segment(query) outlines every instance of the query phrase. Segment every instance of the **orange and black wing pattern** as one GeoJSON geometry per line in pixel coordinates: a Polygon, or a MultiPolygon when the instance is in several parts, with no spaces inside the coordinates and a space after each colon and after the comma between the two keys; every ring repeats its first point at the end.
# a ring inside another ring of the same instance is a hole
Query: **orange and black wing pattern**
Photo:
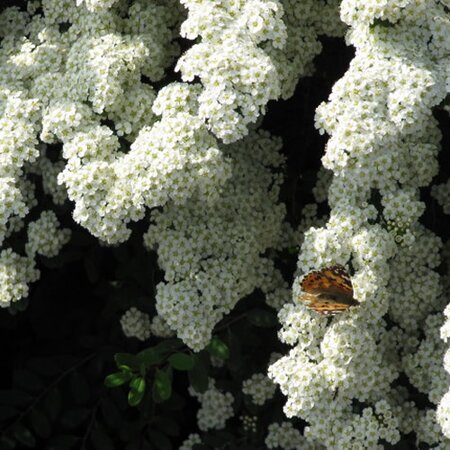
{"type": "Polygon", "coordinates": [[[317,271],[313,271],[307,274],[303,279],[301,283],[302,293],[299,298],[310,309],[324,315],[335,315],[344,312],[351,306],[360,304],[353,296],[353,289],[350,277],[343,266],[339,265],[334,265],[317,271]]]}

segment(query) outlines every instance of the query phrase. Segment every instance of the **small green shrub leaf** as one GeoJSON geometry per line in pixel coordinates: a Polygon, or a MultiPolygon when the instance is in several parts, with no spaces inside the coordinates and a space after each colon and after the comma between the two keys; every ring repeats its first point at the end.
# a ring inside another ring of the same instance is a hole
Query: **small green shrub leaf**
{"type": "Polygon", "coordinates": [[[158,402],[167,400],[171,397],[172,391],[171,381],[169,376],[167,372],[159,369],[156,369],[155,376],[152,391],[153,395],[153,399],[158,402]]]}
{"type": "Polygon", "coordinates": [[[123,368],[125,370],[128,368],[132,370],[139,371],[140,367],[140,361],[138,357],[132,354],[126,353],[116,353],[114,357],[116,364],[119,369],[123,368]]]}
{"type": "Polygon", "coordinates": [[[142,400],[145,393],[145,389],[146,385],[145,379],[142,377],[136,377],[131,380],[129,385],[130,389],[128,396],[128,404],[131,406],[136,406],[140,404],[142,400]]]}
{"type": "Polygon", "coordinates": [[[117,387],[122,385],[130,381],[133,375],[129,372],[116,372],[105,377],[104,383],[106,387],[111,388],[117,387]]]}
{"type": "Polygon", "coordinates": [[[215,336],[214,336],[207,347],[207,349],[212,356],[225,360],[229,358],[230,354],[229,348],[228,347],[222,340],[215,336]]]}
{"type": "Polygon", "coordinates": [[[193,357],[189,355],[184,353],[178,352],[179,353],[175,353],[168,358],[168,361],[171,366],[172,367],[177,370],[183,371],[187,371],[191,370],[194,366],[194,361],[193,357]]]}
{"type": "Polygon", "coordinates": [[[136,355],[140,362],[143,366],[146,369],[151,368],[150,367],[159,363],[164,360],[164,355],[160,352],[154,347],[150,347],[140,352],[136,355]]]}
{"type": "Polygon", "coordinates": [[[202,352],[194,356],[195,362],[193,369],[188,372],[189,381],[194,390],[200,393],[207,391],[209,381],[208,376],[209,371],[208,360],[209,359],[207,353],[202,352]]]}

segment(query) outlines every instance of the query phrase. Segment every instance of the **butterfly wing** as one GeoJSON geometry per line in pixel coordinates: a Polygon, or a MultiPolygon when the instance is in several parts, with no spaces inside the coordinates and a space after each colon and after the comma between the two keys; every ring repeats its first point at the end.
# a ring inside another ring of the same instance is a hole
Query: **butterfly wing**
{"type": "Polygon", "coordinates": [[[306,275],[303,280],[301,286],[303,292],[299,299],[309,308],[321,314],[328,315],[334,315],[345,311],[351,306],[359,304],[359,302],[353,298],[353,289],[350,278],[344,267],[336,264],[335,266],[327,267],[319,271],[313,271],[306,275]]]}

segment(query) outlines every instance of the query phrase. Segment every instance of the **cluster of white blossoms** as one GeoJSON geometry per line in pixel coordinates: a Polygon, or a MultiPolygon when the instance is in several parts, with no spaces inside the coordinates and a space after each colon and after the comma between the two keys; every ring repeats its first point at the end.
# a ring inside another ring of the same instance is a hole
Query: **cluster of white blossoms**
{"type": "Polygon", "coordinates": [[[307,441],[302,435],[299,430],[295,429],[292,423],[286,421],[281,423],[273,423],[269,425],[267,435],[265,440],[265,444],[268,449],[295,450],[314,450],[315,446],[307,441]]]}
{"type": "Polygon", "coordinates": [[[64,245],[70,240],[71,232],[69,229],[61,229],[59,221],[56,215],[53,211],[43,211],[38,219],[29,223],[27,230],[28,241],[25,248],[28,256],[32,257],[36,254],[39,254],[48,257],[56,256],[64,245]]]}
{"type": "Polygon", "coordinates": [[[35,263],[33,259],[21,256],[9,249],[5,249],[0,252],[0,307],[8,307],[11,303],[28,296],[29,289],[28,284],[35,281],[39,278],[39,272],[35,267],[35,263]]]}
{"type": "Polygon", "coordinates": [[[356,48],[356,54],[346,74],[334,86],[328,102],[319,106],[316,112],[316,127],[330,135],[323,161],[324,167],[334,173],[327,197],[332,212],[326,226],[310,228],[305,234],[298,261],[298,272],[293,288],[294,302],[284,306],[278,315],[282,325],[280,340],[295,347],[269,368],[269,374],[288,398],[284,410],[288,417],[298,416],[310,423],[304,434],[309,442],[335,449],[382,448],[383,440],[393,445],[400,440],[400,434],[416,430],[418,442],[440,443],[439,435],[433,442],[430,430],[436,428],[435,411],[422,411],[408,400],[408,395],[391,384],[405,371],[411,383],[424,390],[436,404],[448,387],[448,378],[443,374],[442,351],[437,351],[434,342],[438,341],[439,326],[430,315],[443,309],[439,277],[435,270],[439,263],[440,240],[417,222],[426,207],[420,199],[420,188],[429,185],[438,168],[436,156],[439,150],[440,133],[431,109],[442,102],[449,90],[450,22],[446,7],[440,2],[432,0],[421,2],[406,0],[389,2],[344,0],[341,5],[341,17],[350,27],[346,40],[356,48]],[[361,304],[331,321],[307,309],[299,301],[301,280],[307,272],[333,264],[343,264],[351,275],[354,296],[361,304]],[[434,340],[427,336],[422,343],[421,326],[425,320],[434,330],[434,340]],[[426,378],[420,378],[429,367],[436,367],[426,378]],[[359,409],[354,408],[354,401],[362,403],[359,409]],[[391,324],[387,328],[386,313],[391,324]]]}
{"type": "MultiPolygon", "coordinates": [[[[89,7],[100,6],[94,13],[77,2],[65,0],[42,0],[28,3],[28,12],[9,7],[0,13],[0,164],[0,236],[0,242],[6,247],[10,244],[4,239],[27,226],[26,215],[38,203],[27,174],[41,174],[44,192],[50,195],[56,204],[62,204],[68,195],[76,204],[75,219],[97,231],[98,236],[108,241],[108,225],[99,225],[109,207],[113,212],[109,222],[124,220],[121,212],[118,219],[113,210],[121,205],[109,206],[105,195],[121,197],[122,192],[107,192],[114,177],[114,163],[124,153],[117,136],[135,137],[142,128],[155,120],[150,107],[156,95],[151,86],[140,83],[141,75],[158,82],[178,52],[178,46],[172,42],[176,35],[175,28],[181,18],[181,9],[176,2],[134,2],[124,20],[123,4],[116,9],[106,9],[115,2],[88,1],[89,7]],[[47,158],[44,144],[64,144],[62,156],[47,158]],[[107,120],[114,121],[113,129],[101,124],[107,120]]],[[[2,250],[2,268],[3,276],[1,306],[6,306],[28,294],[27,284],[38,277],[32,258],[38,253],[49,257],[56,255],[69,236],[68,230],[57,230],[58,223],[55,214],[46,210],[37,221],[28,224],[27,259],[6,248],[2,250]]],[[[122,237],[128,234],[118,227],[111,234],[122,237]]],[[[140,215],[131,210],[132,217],[140,215]]]]}
{"type": "Polygon", "coordinates": [[[234,415],[233,406],[234,398],[232,394],[228,392],[222,392],[215,387],[215,383],[213,379],[210,379],[208,388],[205,392],[201,393],[196,392],[193,388],[188,388],[191,395],[197,398],[201,405],[197,413],[197,420],[198,426],[201,431],[213,430],[220,430],[225,428],[226,422],[229,419],[234,415]]]}
{"type": "MultiPolygon", "coordinates": [[[[21,189],[27,173],[40,174],[45,194],[61,205],[67,197],[75,204],[73,218],[98,238],[111,244],[124,242],[130,236],[129,223],[143,218],[147,208],[186,203],[191,196],[209,203],[219,200],[223,186],[231,176],[232,162],[218,141],[231,142],[247,134],[248,125],[257,120],[269,100],[292,95],[299,77],[311,73],[313,59],[320,51],[319,34],[341,35],[344,27],[334,19],[339,1],[291,0],[187,1],[161,0],[125,2],[112,0],[39,0],[29,2],[27,12],[8,7],[0,15],[0,78],[2,86],[0,96],[0,143],[2,150],[0,196],[8,197],[0,209],[0,242],[10,230],[16,230],[30,208],[21,189]],[[157,92],[151,83],[163,80],[167,69],[179,55],[179,26],[185,18],[180,35],[197,41],[178,61],[177,68],[185,81],[200,81],[191,84],[174,82],[157,92]],[[62,145],[62,154],[48,158],[44,144],[62,145]]],[[[279,305],[286,294],[273,295],[269,302],[279,305]]]]}
{"type": "Polygon", "coordinates": [[[209,129],[225,143],[236,141],[247,134],[248,125],[255,122],[264,109],[269,100],[281,97],[286,98],[292,95],[299,77],[310,74],[313,58],[321,51],[318,34],[339,35],[343,32],[342,23],[333,19],[338,9],[338,1],[295,0],[220,0],[212,2],[208,0],[180,0],[188,10],[188,16],[181,28],[181,35],[189,39],[202,39],[180,58],[175,69],[181,72],[183,81],[192,81],[197,76],[204,88],[199,96],[199,115],[207,124],[209,129]]]}
{"type": "MultiPolygon", "coordinates": [[[[290,449],[324,446],[331,449],[382,448],[383,443],[397,444],[401,434],[416,430],[417,442],[446,448],[450,434],[449,360],[443,340],[450,336],[450,326],[438,315],[446,303],[437,271],[441,241],[417,221],[426,209],[419,192],[436,175],[440,133],[431,110],[445,99],[450,89],[450,38],[449,1],[430,0],[152,0],[39,0],[30,2],[26,11],[8,7],[0,15],[0,245],[0,307],[28,295],[28,284],[38,279],[35,256],[54,257],[70,237],[50,209],[33,222],[26,215],[38,204],[29,175],[42,177],[42,189],[58,206],[68,199],[74,203],[73,219],[107,244],[118,244],[130,237],[129,223],[142,219],[150,208],[150,226],[144,238],[146,247],[156,250],[165,281],[158,284],[154,319],[132,307],[120,320],[124,333],[145,341],[151,333],[164,338],[175,334],[196,352],[208,345],[214,326],[244,297],[260,287],[268,304],[280,310],[280,340],[294,348],[271,364],[268,375],[288,398],[284,410],[287,417],[299,417],[308,423],[303,436],[290,422],[269,425],[266,447],[290,449]],[[285,208],[278,200],[284,161],[280,153],[281,141],[253,128],[270,100],[291,96],[299,78],[312,73],[314,57],[321,51],[318,35],[340,36],[348,24],[347,40],[357,51],[346,75],[336,83],[328,101],[317,108],[316,127],[330,136],[314,195],[318,203],[328,198],[331,211],[328,221],[317,217],[317,205],[306,205],[299,229],[295,232],[283,223],[285,208]],[[333,264],[343,264],[351,275],[354,294],[360,305],[330,320],[306,309],[298,300],[301,280],[309,271],[333,264]],[[293,290],[294,302],[287,302],[290,292],[271,258],[271,251],[302,242],[293,290]],[[421,409],[413,403],[401,384],[401,373],[438,408],[421,409]],[[28,231],[24,257],[7,247],[9,237],[22,230],[28,231]],[[163,84],[166,72],[173,64],[182,81],[163,84]],[[179,36],[194,41],[180,58],[179,36]],[[421,324],[426,323],[425,338],[421,333],[421,324]]],[[[233,413],[233,395],[219,391],[212,380],[205,394],[192,393],[200,400],[199,430],[223,429],[233,413]]],[[[263,374],[256,374],[242,385],[255,404],[263,404],[275,388],[263,374]]],[[[449,183],[434,187],[433,194],[448,212],[449,183]]],[[[183,443],[187,449],[200,442],[196,434],[183,443]]]]}
{"type": "Polygon", "coordinates": [[[122,316],[120,320],[121,327],[123,332],[126,337],[135,337],[141,341],[145,341],[150,338],[151,332],[151,324],[149,315],[139,310],[135,307],[130,307],[122,316]]]}
{"type": "Polygon", "coordinates": [[[183,442],[179,448],[179,450],[193,450],[195,445],[197,444],[201,444],[202,442],[200,435],[196,433],[191,433],[183,442]]]}
{"type": "Polygon", "coordinates": [[[153,335],[159,337],[166,338],[171,337],[175,334],[169,327],[167,323],[160,315],[156,314],[152,319],[150,325],[150,330],[153,335]]]}
{"type": "Polygon", "coordinates": [[[157,248],[159,265],[165,272],[165,281],[157,286],[156,306],[158,313],[187,345],[197,351],[205,347],[210,340],[212,330],[225,314],[229,313],[238,301],[258,287],[272,295],[278,288],[273,264],[267,257],[261,256],[270,248],[276,248],[281,239],[282,224],[285,208],[278,200],[281,175],[284,161],[280,153],[281,141],[260,130],[251,134],[241,142],[227,146],[224,150],[230,159],[233,176],[224,185],[219,202],[207,203],[200,194],[191,198],[183,205],[169,204],[151,214],[152,223],[144,237],[148,248],[157,248]]]}
{"type": "Polygon", "coordinates": [[[445,214],[450,214],[450,179],[446,182],[438,185],[434,185],[432,188],[432,194],[442,208],[445,214]]]}
{"type": "Polygon", "coordinates": [[[242,386],[242,392],[247,395],[251,397],[252,401],[255,405],[262,405],[268,400],[272,398],[274,394],[276,389],[276,385],[268,378],[266,374],[260,373],[254,373],[250,378],[243,381],[242,386]]]}
{"type": "Polygon", "coordinates": [[[257,416],[254,416],[244,415],[240,417],[243,431],[250,434],[252,433],[256,433],[257,431],[257,424],[258,420],[257,416]]]}
{"type": "Polygon", "coordinates": [[[84,3],[87,9],[92,12],[100,11],[109,9],[113,4],[118,2],[120,0],[76,0],[76,5],[79,6],[83,3],[84,3]]]}

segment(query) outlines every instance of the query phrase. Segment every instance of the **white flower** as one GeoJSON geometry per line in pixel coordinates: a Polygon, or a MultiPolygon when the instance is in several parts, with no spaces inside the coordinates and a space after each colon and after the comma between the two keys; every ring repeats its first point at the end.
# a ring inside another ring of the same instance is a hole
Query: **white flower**
{"type": "Polygon", "coordinates": [[[255,373],[248,379],[243,381],[242,388],[242,392],[252,398],[252,402],[256,405],[262,405],[268,400],[273,397],[276,387],[270,379],[265,375],[261,373],[255,373]]]}
{"type": "Polygon", "coordinates": [[[140,311],[136,307],[132,307],[125,312],[122,316],[120,320],[121,327],[123,332],[126,337],[134,337],[142,341],[148,340],[151,334],[151,328],[150,319],[149,315],[140,311]]]}
{"type": "Polygon", "coordinates": [[[190,389],[190,393],[198,399],[201,405],[201,406],[197,413],[198,426],[200,430],[205,431],[212,429],[220,430],[225,428],[226,421],[234,415],[233,407],[234,397],[230,392],[223,393],[214,386],[214,380],[211,379],[207,390],[203,393],[198,393],[191,388],[190,389]]]}

